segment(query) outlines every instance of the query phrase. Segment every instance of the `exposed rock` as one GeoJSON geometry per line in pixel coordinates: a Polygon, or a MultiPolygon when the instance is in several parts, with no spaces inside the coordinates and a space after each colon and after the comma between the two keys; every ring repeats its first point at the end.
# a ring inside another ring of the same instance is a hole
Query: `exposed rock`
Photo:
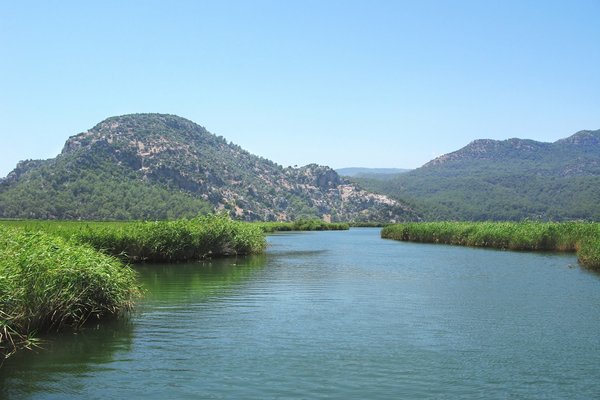
{"type": "MultiPolygon", "coordinates": [[[[321,218],[324,214],[334,221],[372,220],[381,221],[418,219],[416,214],[404,204],[384,196],[370,193],[343,179],[332,168],[312,164],[299,168],[284,168],[268,160],[253,155],[220,137],[215,136],[199,125],[177,116],[158,114],[135,114],[109,118],[87,131],[69,138],[57,159],[62,159],[61,166],[54,167],[48,162],[33,161],[20,165],[8,177],[4,187],[18,186],[25,171],[43,167],[47,184],[64,191],[75,205],[80,202],[78,193],[71,193],[69,188],[88,171],[102,170],[116,176],[166,188],[173,192],[181,192],[210,202],[215,211],[226,210],[234,217],[249,220],[291,220],[299,218],[321,218]]],[[[57,218],[67,218],[74,214],[68,204],[52,208],[57,218]]],[[[41,182],[35,190],[45,190],[41,182]]]]}

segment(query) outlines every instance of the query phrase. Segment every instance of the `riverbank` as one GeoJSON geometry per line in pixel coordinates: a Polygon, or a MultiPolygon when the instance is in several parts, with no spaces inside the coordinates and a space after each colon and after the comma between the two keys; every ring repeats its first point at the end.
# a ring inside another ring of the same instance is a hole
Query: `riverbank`
{"type": "Polygon", "coordinates": [[[600,320],[595,317],[600,300],[600,275],[570,266],[576,261],[573,254],[475,250],[469,247],[424,245],[381,240],[379,229],[362,228],[343,231],[269,235],[266,256],[216,259],[206,263],[146,264],[134,268],[147,295],[140,299],[131,318],[119,323],[103,322],[75,335],[54,335],[48,351],[22,352],[8,359],[0,370],[0,398],[9,400],[54,397],[62,399],[140,398],[151,399],[204,397],[209,398],[296,398],[385,399],[399,392],[410,398],[437,398],[441,397],[502,399],[507,398],[596,398],[600,390],[598,339],[600,320]]]}
{"type": "Polygon", "coordinates": [[[209,215],[190,219],[150,222],[141,221],[119,222],[14,220],[0,220],[0,251],[0,352],[6,356],[21,347],[30,347],[36,343],[33,334],[53,330],[59,330],[66,326],[78,328],[91,317],[98,318],[111,314],[116,315],[131,308],[138,291],[134,271],[123,264],[146,262],[185,262],[232,255],[245,255],[262,253],[266,247],[265,233],[281,231],[349,230],[348,224],[331,223],[315,220],[302,220],[294,222],[277,222],[251,223],[235,221],[224,215],[209,215]]]}
{"type": "Polygon", "coordinates": [[[224,215],[208,215],[190,219],[182,219],[170,221],[95,222],[81,221],[1,221],[0,225],[16,226],[28,231],[43,231],[82,244],[87,244],[104,253],[118,258],[128,263],[149,262],[180,262],[232,255],[260,254],[266,247],[266,241],[260,227],[247,223],[235,221],[224,215]]]}
{"type": "Polygon", "coordinates": [[[21,347],[30,347],[36,344],[35,333],[61,329],[67,326],[78,328],[88,320],[113,315],[118,315],[132,308],[133,302],[139,295],[135,272],[114,258],[98,252],[88,245],[71,242],[63,238],[43,232],[29,232],[22,229],[0,226],[0,354],[6,357],[21,347]]]}
{"type": "Polygon", "coordinates": [[[292,222],[259,222],[253,223],[260,227],[265,233],[270,233],[284,231],[321,231],[344,230],[349,230],[350,226],[348,223],[328,223],[321,220],[300,220],[292,222]]]}
{"type": "Polygon", "coordinates": [[[516,250],[545,251],[576,252],[580,263],[584,266],[591,269],[600,270],[600,224],[583,222],[548,223],[536,222],[420,222],[389,225],[382,230],[381,237],[396,240],[429,243],[435,243],[516,250]]]}
{"type": "Polygon", "coordinates": [[[123,263],[154,262],[183,262],[230,255],[260,254],[266,247],[265,235],[258,225],[234,221],[227,217],[211,215],[197,218],[155,222],[87,222],[65,221],[0,221],[0,354],[7,357],[19,348],[35,346],[34,334],[63,329],[67,326],[78,328],[90,319],[120,314],[132,308],[133,302],[139,293],[135,272],[123,263]]]}

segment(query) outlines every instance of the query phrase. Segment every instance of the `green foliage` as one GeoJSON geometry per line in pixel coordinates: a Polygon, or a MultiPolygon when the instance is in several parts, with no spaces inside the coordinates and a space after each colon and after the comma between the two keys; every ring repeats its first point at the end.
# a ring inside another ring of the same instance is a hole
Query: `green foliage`
{"type": "Polygon", "coordinates": [[[108,220],[128,220],[189,218],[219,210],[226,210],[232,218],[248,221],[263,221],[313,219],[329,215],[335,221],[349,221],[371,216],[378,220],[404,220],[407,210],[394,204],[382,210],[357,189],[352,196],[341,195],[349,186],[331,168],[313,165],[297,168],[284,168],[268,160],[253,155],[215,135],[195,123],[173,115],[155,114],[136,114],[109,118],[88,131],[69,138],[61,154],[53,160],[21,162],[6,179],[0,180],[0,218],[17,218],[108,220]]]}
{"type": "Polygon", "coordinates": [[[194,218],[169,221],[145,222],[86,222],[64,221],[1,221],[6,225],[17,225],[29,230],[43,230],[78,242],[87,244],[107,254],[118,257],[128,262],[156,261],[175,262],[201,259],[236,254],[254,254],[262,252],[267,245],[261,228],[249,223],[235,221],[224,215],[209,215],[194,218]]]}
{"type": "Polygon", "coordinates": [[[387,184],[380,181],[356,180],[362,185],[371,190],[389,195],[394,198],[401,199],[412,206],[425,220],[506,221],[519,221],[525,219],[533,219],[545,221],[578,220],[582,219],[600,221],[600,210],[597,206],[597,200],[600,196],[600,176],[576,177],[545,177],[533,176],[526,173],[499,177],[497,172],[477,173],[465,172],[465,176],[459,176],[450,178],[443,176],[414,176],[406,174],[387,184]]]}
{"type": "Polygon", "coordinates": [[[255,223],[266,233],[270,233],[280,231],[317,231],[340,230],[349,230],[349,224],[345,223],[328,223],[321,220],[313,220],[300,220],[293,222],[263,222],[255,223]]]}
{"type": "Polygon", "coordinates": [[[600,222],[600,209],[597,205],[600,194],[600,131],[590,132],[581,132],[569,138],[553,143],[544,143],[515,139],[503,141],[476,141],[462,149],[433,161],[418,169],[399,175],[387,181],[358,178],[353,179],[368,189],[405,201],[426,220],[503,221],[519,221],[526,219],[545,221],[591,220],[600,222]]]}
{"type": "Polygon", "coordinates": [[[0,226],[0,352],[7,356],[21,346],[26,346],[32,344],[31,335],[36,332],[60,329],[66,326],[78,327],[91,318],[118,314],[131,308],[132,302],[139,294],[135,274],[131,269],[121,264],[118,260],[98,252],[88,245],[76,244],[63,238],[40,232],[27,231],[12,227],[0,226]]]}
{"type": "MultiPolygon", "coordinates": [[[[596,239],[591,239],[587,240],[583,240],[580,245],[580,248],[578,252],[578,259],[581,264],[588,267],[596,270],[600,270],[600,240],[596,239]]],[[[597,237],[600,237],[600,231],[597,235],[597,237]]]]}
{"type": "Polygon", "coordinates": [[[117,313],[130,308],[133,300],[139,294],[134,272],[120,263],[115,257],[128,262],[153,261],[183,261],[235,254],[253,254],[262,252],[267,245],[261,227],[253,224],[235,221],[224,215],[212,215],[192,219],[152,222],[97,222],[8,220],[0,221],[0,352],[9,355],[14,349],[32,344],[31,334],[35,332],[61,328],[66,325],[77,327],[90,318],[117,313]]]}
{"type": "Polygon", "coordinates": [[[582,265],[594,269],[600,269],[600,224],[581,222],[547,223],[526,221],[525,222],[429,222],[398,224],[388,226],[383,229],[381,233],[382,238],[406,241],[449,244],[479,247],[486,247],[516,250],[554,251],[578,252],[578,257],[582,265]]]}
{"type": "Polygon", "coordinates": [[[134,172],[109,157],[103,158],[101,153],[89,153],[78,158],[74,156],[60,157],[25,173],[25,178],[14,182],[5,182],[0,185],[0,216],[7,218],[118,220],[167,219],[195,216],[199,214],[212,212],[212,208],[208,202],[185,192],[171,190],[163,184],[142,181],[134,172]]]}
{"type": "Polygon", "coordinates": [[[366,228],[364,227],[373,228],[381,228],[390,225],[390,223],[368,221],[366,222],[352,222],[348,225],[351,227],[361,227],[366,228]]]}

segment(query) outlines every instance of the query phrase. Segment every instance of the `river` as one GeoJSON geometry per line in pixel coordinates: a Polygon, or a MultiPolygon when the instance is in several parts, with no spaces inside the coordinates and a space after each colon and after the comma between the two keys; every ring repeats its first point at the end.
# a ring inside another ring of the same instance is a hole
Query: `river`
{"type": "Polygon", "coordinates": [[[0,398],[11,399],[138,399],[213,399],[324,398],[347,399],[432,398],[582,398],[600,398],[600,276],[578,266],[574,255],[499,251],[439,245],[406,243],[380,239],[378,229],[361,228],[343,232],[313,232],[270,235],[266,255],[191,264],[137,266],[146,294],[129,320],[91,324],[78,334],[67,333],[46,338],[42,351],[23,351],[8,359],[0,369],[0,398]]]}

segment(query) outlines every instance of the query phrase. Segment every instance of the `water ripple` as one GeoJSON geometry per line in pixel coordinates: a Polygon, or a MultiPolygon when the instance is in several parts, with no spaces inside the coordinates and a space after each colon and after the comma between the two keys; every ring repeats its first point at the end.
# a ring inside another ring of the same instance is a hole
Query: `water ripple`
{"type": "Polygon", "coordinates": [[[594,317],[600,307],[600,277],[570,266],[575,262],[573,256],[504,252],[446,246],[423,245],[380,240],[376,229],[354,229],[350,231],[272,235],[266,257],[174,265],[148,265],[140,267],[140,276],[148,293],[129,325],[60,338],[51,348],[34,356],[20,355],[8,360],[0,374],[1,398],[236,398],[253,399],[276,398],[600,398],[600,377],[600,320],[594,317]]]}

